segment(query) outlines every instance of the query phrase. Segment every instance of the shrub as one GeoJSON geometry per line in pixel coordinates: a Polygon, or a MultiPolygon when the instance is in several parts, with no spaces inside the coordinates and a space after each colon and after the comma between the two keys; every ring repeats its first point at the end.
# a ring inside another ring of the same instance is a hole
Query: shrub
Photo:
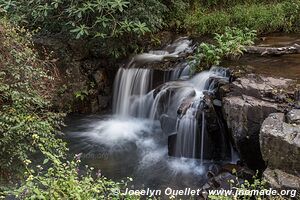
{"type": "Polygon", "coordinates": [[[24,168],[24,161],[28,159],[33,153],[38,152],[42,149],[45,151],[60,155],[64,152],[65,148],[64,143],[55,137],[62,122],[61,120],[62,114],[51,112],[51,106],[50,101],[55,86],[53,78],[49,74],[52,67],[51,62],[39,60],[37,54],[32,50],[30,41],[31,35],[24,29],[18,27],[14,27],[2,19],[0,22],[0,112],[0,164],[1,178],[9,179],[14,175],[19,175],[24,168]]]}
{"type": "Polygon", "coordinates": [[[222,59],[227,58],[237,58],[242,55],[246,45],[252,45],[254,40],[256,36],[256,31],[251,31],[247,28],[243,30],[235,28],[225,27],[225,33],[221,34],[216,33],[214,38],[216,44],[212,44],[202,43],[197,49],[195,54],[192,58],[193,61],[192,64],[193,71],[201,71],[210,67],[213,65],[219,65],[222,59]]]}
{"type": "Polygon", "coordinates": [[[47,0],[0,0],[0,14],[7,16],[14,22],[18,24],[24,25],[32,30],[40,28],[42,33],[59,33],[71,35],[75,38],[95,38],[99,39],[99,44],[103,44],[103,48],[109,48],[108,55],[118,57],[128,54],[128,50],[132,51],[136,51],[138,47],[137,42],[147,33],[152,33],[157,31],[172,24],[179,24],[183,17],[184,10],[188,5],[188,0],[182,0],[178,1],[150,0],[141,1],[137,0],[80,0],[76,1],[70,0],[55,0],[50,2],[47,0]],[[120,45],[123,41],[125,45],[120,45]]]}
{"type": "MultiPolygon", "coordinates": [[[[106,199],[117,200],[121,199],[128,200],[140,199],[136,196],[122,195],[122,189],[127,186],[127,181],[114,182],[102,176],[100,171],[95,172],[94,169],[87,166],[83,169],[80,168],[80,158],[78,154],[73,161],[68,161],[62,160],[55,156],[47,154],[48,158],[44,162],[44,166],[38,165],[34,171],[31,167],[27,169],[26,176],[26,180],[17,189],[10,191],[4,193],[7,195],[13,195],[21,199],[63,199],[68,200],[70,199],[83,200],[106,199]],[[42,169],[47,168],[46,171],[42,169]],[[46,167],[45,164],[49,164],[46,167]]],[[[133,179],[128,178],[130,182],[133,179]]]]}

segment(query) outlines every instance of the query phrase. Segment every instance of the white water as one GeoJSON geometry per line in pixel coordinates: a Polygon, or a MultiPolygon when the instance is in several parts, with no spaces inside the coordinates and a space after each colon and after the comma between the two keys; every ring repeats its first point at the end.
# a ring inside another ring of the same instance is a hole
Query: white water
{"type": "Polygon", "coordinates": [[[132,110],[132,106],[134,105],[138,113],[137,117],[143,114],[144,106],[144,101],[140,101],[145,95],[148,91],[151,85],[152,81],[152,71],[149,69],[128,69],[120,68],[116,76],[114,85],[115,85],[114,91],[113,102],[113,110],[115,114],[122,116],[126,116],[131,114],[132,110]]]}
{"type": "MultiPolygon", "coordinates": [[[[175,151],[175,155],[179,157],[201,157],[201,163],[203,163],[204,156],[205,118],[204,111],[201,111],[202,115],[200,117],[202,121],[201,129],[199,131],[198,120],[198,113],[200,104],[202,101],[204,91],[208,91],[212,92],[215,83],[209,78],[214,77],[224,78],[226,75],[224,69],[214,67],[209,71],[205,71],[198,74],[188,80],[167,82],[156,91],[152,90],[147,93],[150,89],[152,72],[148,69],[124,68],[119,69],[114,87],[115,92],[114,101],[114,110],[116,115],[121,116],[144,118],[155,121],[155,120],[159,120],[162,115],[170,116],[176,119],[177,117],[176,129],[177,137],[175,151]],[[182,104],[186,105],[185,112],[177,116],[177,111],[182,104]],[[196,155],[199,147],[200,149],[200,156],[196,155]],[[200,137],[196,135],[200,132],[200,137]],[[200,147],[196,146],[200,143],[200,147]]],[[[185,70],[181,68],[179,73],[177,68],[172,77],[180,77],[180,73],[185,70]]]]}
{"type": "Polygon", "coordinates": [[[198,114],[199,106],[202,101],[204,91],[214,89],[213,85],[210,81],[210,77],[216,76],[225,77],[224,70],[220,70],[216,67],[209,71],[205,71],[190,78],[190,66],[186,63],[181,63],[165,77],[165,83],[158,89],[154,89],[153,86],[158,84],[153,82],[153,70],[141,68],[135,68],[146,63],[160,61],[165,59],[176,58],[190,49],[191,42],[183,38],[168,46],[164,50],[150,52],[146,54],[138,55],[133,58],[126,68],[120,68],[116,76],[114,84],[113,105],[114,116],[91,123],[89,130],[78,133],[76,140],[81,140],[80,148],[84,150],[89,151],[97,146],[104,146],[108,151],[112,160],[109,164],[109,168],[113,168],[111,163],[120,162],[126,165],[132,165],[133,162],[137,162],[136,170],[142,175],[147,170],[162,177],[164,171],[171,171],[172,175],[180,173],[198,175],[203,174],[204,170],[203,164],[205,128],[205,124],[204,113],[202,117],[202,125],[198,127],[198,114]],[[175,132],[177,135],[175,154],[179,157],[198,157],[197,153],[197,145],[200,141],[201,147],[200,153],[201,163],[194,159],[180,158],[168,158],[167,138],[164,137],[175,133],[171,132],[163,134],[161,129],[159,120],[163,115],[175,120],[175,132]],[[187,106],[184,113],[178,114],[177,112],[180,106],[185,103],[187,106]],[[202,127],[201,138],[197,136],[200,127],[202,127]],[[118,154],[115,161],[113,159],[115,154],[118,154]],[[137,159],[135,153],[138,152],[137,159]]]}

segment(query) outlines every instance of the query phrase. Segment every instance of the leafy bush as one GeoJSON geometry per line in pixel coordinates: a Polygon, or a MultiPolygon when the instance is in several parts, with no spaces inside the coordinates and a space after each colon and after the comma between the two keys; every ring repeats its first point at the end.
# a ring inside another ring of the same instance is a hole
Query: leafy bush
{"type": "Polygon", "coordinates": [[[0,2],[1,8],[10,16],[16,17],[21,22],[26,23],[30,26],[46,28],[46,30],[52,30],[65,31],[64,29],[68,30],[77,38],[90,35],[97,37],[101,37],[106,38],[121,35],[125,32],[142,33],[149,31],[145,24],[138,19],[134,20],[128,20],[127,16],[122,15],[130,6],[130,2],[123,0],[112,0],[102,1],[104,0],[89,1],[79,0],[81,1],[59,0],[55,0],[51,2],[44,0],[32,0],[28,1],[20,0],[4,1],[4,0],[0,2]]]}
{"type": "Polygon", "coordinates": [[[0,166],[1,178],[9,179],[14,175],[19,175],[22,171],[24,167],[24,161],[28,159],[33,153],[38,152],[42,149],[45,151],[60,155],[66,150],[63,142],[55,137],[61,122],[62,114],[55,113],[50,110],[51,106],[50,101],[55,85],[53,79],[49,74],[53,66],[51,62],[39,60],[36,53],[32,50],[30,41],[31,35],[24,29],[12,26],[3,19],[0,22],[0,117],[0,166]]]}
{"type": "Polygon", "coordinates": [[[193,71],[202,71],[204,67],[204,69],[210,68],[213,65],[219,65],[222,59],[227,58],[237,58],[242,55],[246,47],[243,46],[252,45],[254,40],[256,36],[256,31],[251,31],[248,29],[241,30],[241,29],[225,27],[225,34],[218,34],[216,33],[214,38],[216,44],[212,44],[202,43],[197,49],[195,54],[192,58],[193,62],[192,64],[193,68],[193,71]]]}
{"type": "Polygon", "coordinates": [[[47,0],[0,0],[0,14],[7,16],[14,22],[18,24],[24,25],[32,30],[41,28],[42,33],[58,33],[69,34],[77,38],[97,38],[99,43],[103,44],[103,48],[110,48],[109,54],[118,57],[128,52],[125,51],[138,48],[137,42],[139,38],[146,34],[155,32],[174,23],[170,21],[175,21],[175,25],[180,24],[179,20],[183,20],[184,9],[189,5],[187,0],[172,1],[156,0],[147,0],[143,1],[135,0],[80,0],[76,1],[70,0],[55,0],[50,2],[47,0]],[[119,44],[125,40],[124,46],[119,44]]]}
{"type": "MultiPolygon", "coordinates": [[[[127,200],[140,199],[136,196],[126,196],[122,194],[121,190],[127,186],[127,181],[114,182],[102,176],[100,171],[94,173],[94,169],[87,166],[83,169],[80,169],[80,157],[78,154],[73,161],[68,161],[62,160],[55,156],[47,153],[48,158],[44,162],[43,166],[40,165],[36,167],[36,171],[31,168],[33,167],[28,168],[26,175],[26,181],[23,182],[21,186],[14,190],[6,192],[6,194],[14,195],[18,198],[23,199],[64,199],[68,200],[71,199],[82,200],[105,199],[117,200],[122,199],[127,200]],[[42,169],[47,168],[46,171],[42,169]]],[[[26,162],[28,167],[30,162],[26,162]]],[[[133,179],[128,178],[130,182],[133,179]]]]}

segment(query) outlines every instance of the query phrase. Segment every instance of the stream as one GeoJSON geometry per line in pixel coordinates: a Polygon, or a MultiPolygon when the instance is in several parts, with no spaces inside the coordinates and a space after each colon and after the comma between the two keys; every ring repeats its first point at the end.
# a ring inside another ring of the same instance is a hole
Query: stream
{"type": "MultiPolygon", "coordinates": [[[[124,68],[120,68],[115,78],[113,100],[113,115],[72,115],[67,118],[65,132],[71,153],[77,154],[81,153],[82,162],[100,170],[103,175],[114,180],[119,180],[133,177],[132,188],[137,189],[147,188],[156,189],[164,189],[168,187],[175,189],[183,189],[187,187],[196,189],[201,187],[207,179],[206,172],[223,163],[234,163],[238,160],[238,156],[233,149],[231,144],[222,125],[218,124],[218,131],[212,132],[209,127],[207,113],[205,106],[205,93],[215,93],[217,80],[228,81],[228,74],[225,68],[213,68],[209,71],[205,71],[191,77],[188,63],[184,61],[173,70],[162,73],[162,84],[157,84],[153,76],[154,70],[142,68],[145,63],[159,62],[181,56],[192,48],[191,41],[185,38],[181,38],[164,49],[135,56],[124,68]]],[[[263,57],[247,55],[236,61],[224,62],[225,67],[235,68],[239,66],[250,66],[255,73],[276,76],[300,80],[300,55],[286,55],[279,57],[263,57]]],[[[274,35],[267,38],[259,44],[264,46],[273,45],[271,46],[292,44],[300,40],[298,36],[288,36],[274,35]]]]}

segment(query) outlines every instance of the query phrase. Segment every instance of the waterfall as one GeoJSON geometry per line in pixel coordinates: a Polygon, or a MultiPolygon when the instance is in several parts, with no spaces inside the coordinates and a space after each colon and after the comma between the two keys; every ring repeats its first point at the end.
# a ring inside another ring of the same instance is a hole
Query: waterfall
{"type": "MultiPolygon", "coordinates": [[[[149,69],[141,67],[146,63],[150,63],[178,57],[189,46],[190,42],[186,39],[182,39],[167,47],[163,50],[153,51],[135,56],[129,63],[126,68],[120,68],[116,76],[114,85],[113,108],[115,115],[125,117],[146,118],[153,121],[160,121],[163,131],[169,138],[169,155],[178,157],[199,158],[202,164],[204,159],[212,159],[215,157],[226,157],[227,147],[227,141],[219,138],[224,138],[223,131],[217,131],[210,133],[208,121],[206,120],[210,115],[205,112],[216,112],[212,110],[208,111],[206,108],[206,103],[205,96],[214,93],[218,87],[219,80],[229,81],[229,71],[220,67],[213,67],[208,71],[204,71],[190,78],[190,67],[188,62],[181,62],[176,65],[174,69],[164,74],[162,85],[153,89],[153,69],[149,69]],[[223,153],[218,151],[218,149],[224,149],[223,153]]],[[[224,128],[221,124],[218,128],[222,129],[224,128]]]]}
{"type": "Polygon", "coordinates": [[[130,68],[126,69],[124,68],[120,68],[116,76],[114,85],[113,108],[113,112],[118,115],[122,116],[126,116],[131,115],[135,112],[138,112],[137,117],[142,116],[144,112],[145,106],[141,100],[146,94],[149,90],[152,83],[152,71],[149,69],[142,69],[130,68]]]}
{"type": "MultiPolygon", "coordinates": [[[[207,140],[205,116],[204,105],[204,91],[213,92],[216,87],[217,79],[221,78],[223,79],[227,79],[226,75],[227,71],[222,68],[213,67],[210,71],[204,71],[184,83],[189,86],[195,91],[195,95],[190,97],[188,103],[183,102],[184,106],[183,112],[177,122],[176,137],[176,142],[174,142],[174,156],[183,157],[200,158],[202,163],[204,156],[204,146],[205,140],[207,140]]],[[[174,99],[172,100],[182,102],[182,100],[178,99],[174,99]]],[[[183,91],[177,91],[180,93],[183,91]]],[[[182,96],[187,96],[183,94],[182,96]]]]}

